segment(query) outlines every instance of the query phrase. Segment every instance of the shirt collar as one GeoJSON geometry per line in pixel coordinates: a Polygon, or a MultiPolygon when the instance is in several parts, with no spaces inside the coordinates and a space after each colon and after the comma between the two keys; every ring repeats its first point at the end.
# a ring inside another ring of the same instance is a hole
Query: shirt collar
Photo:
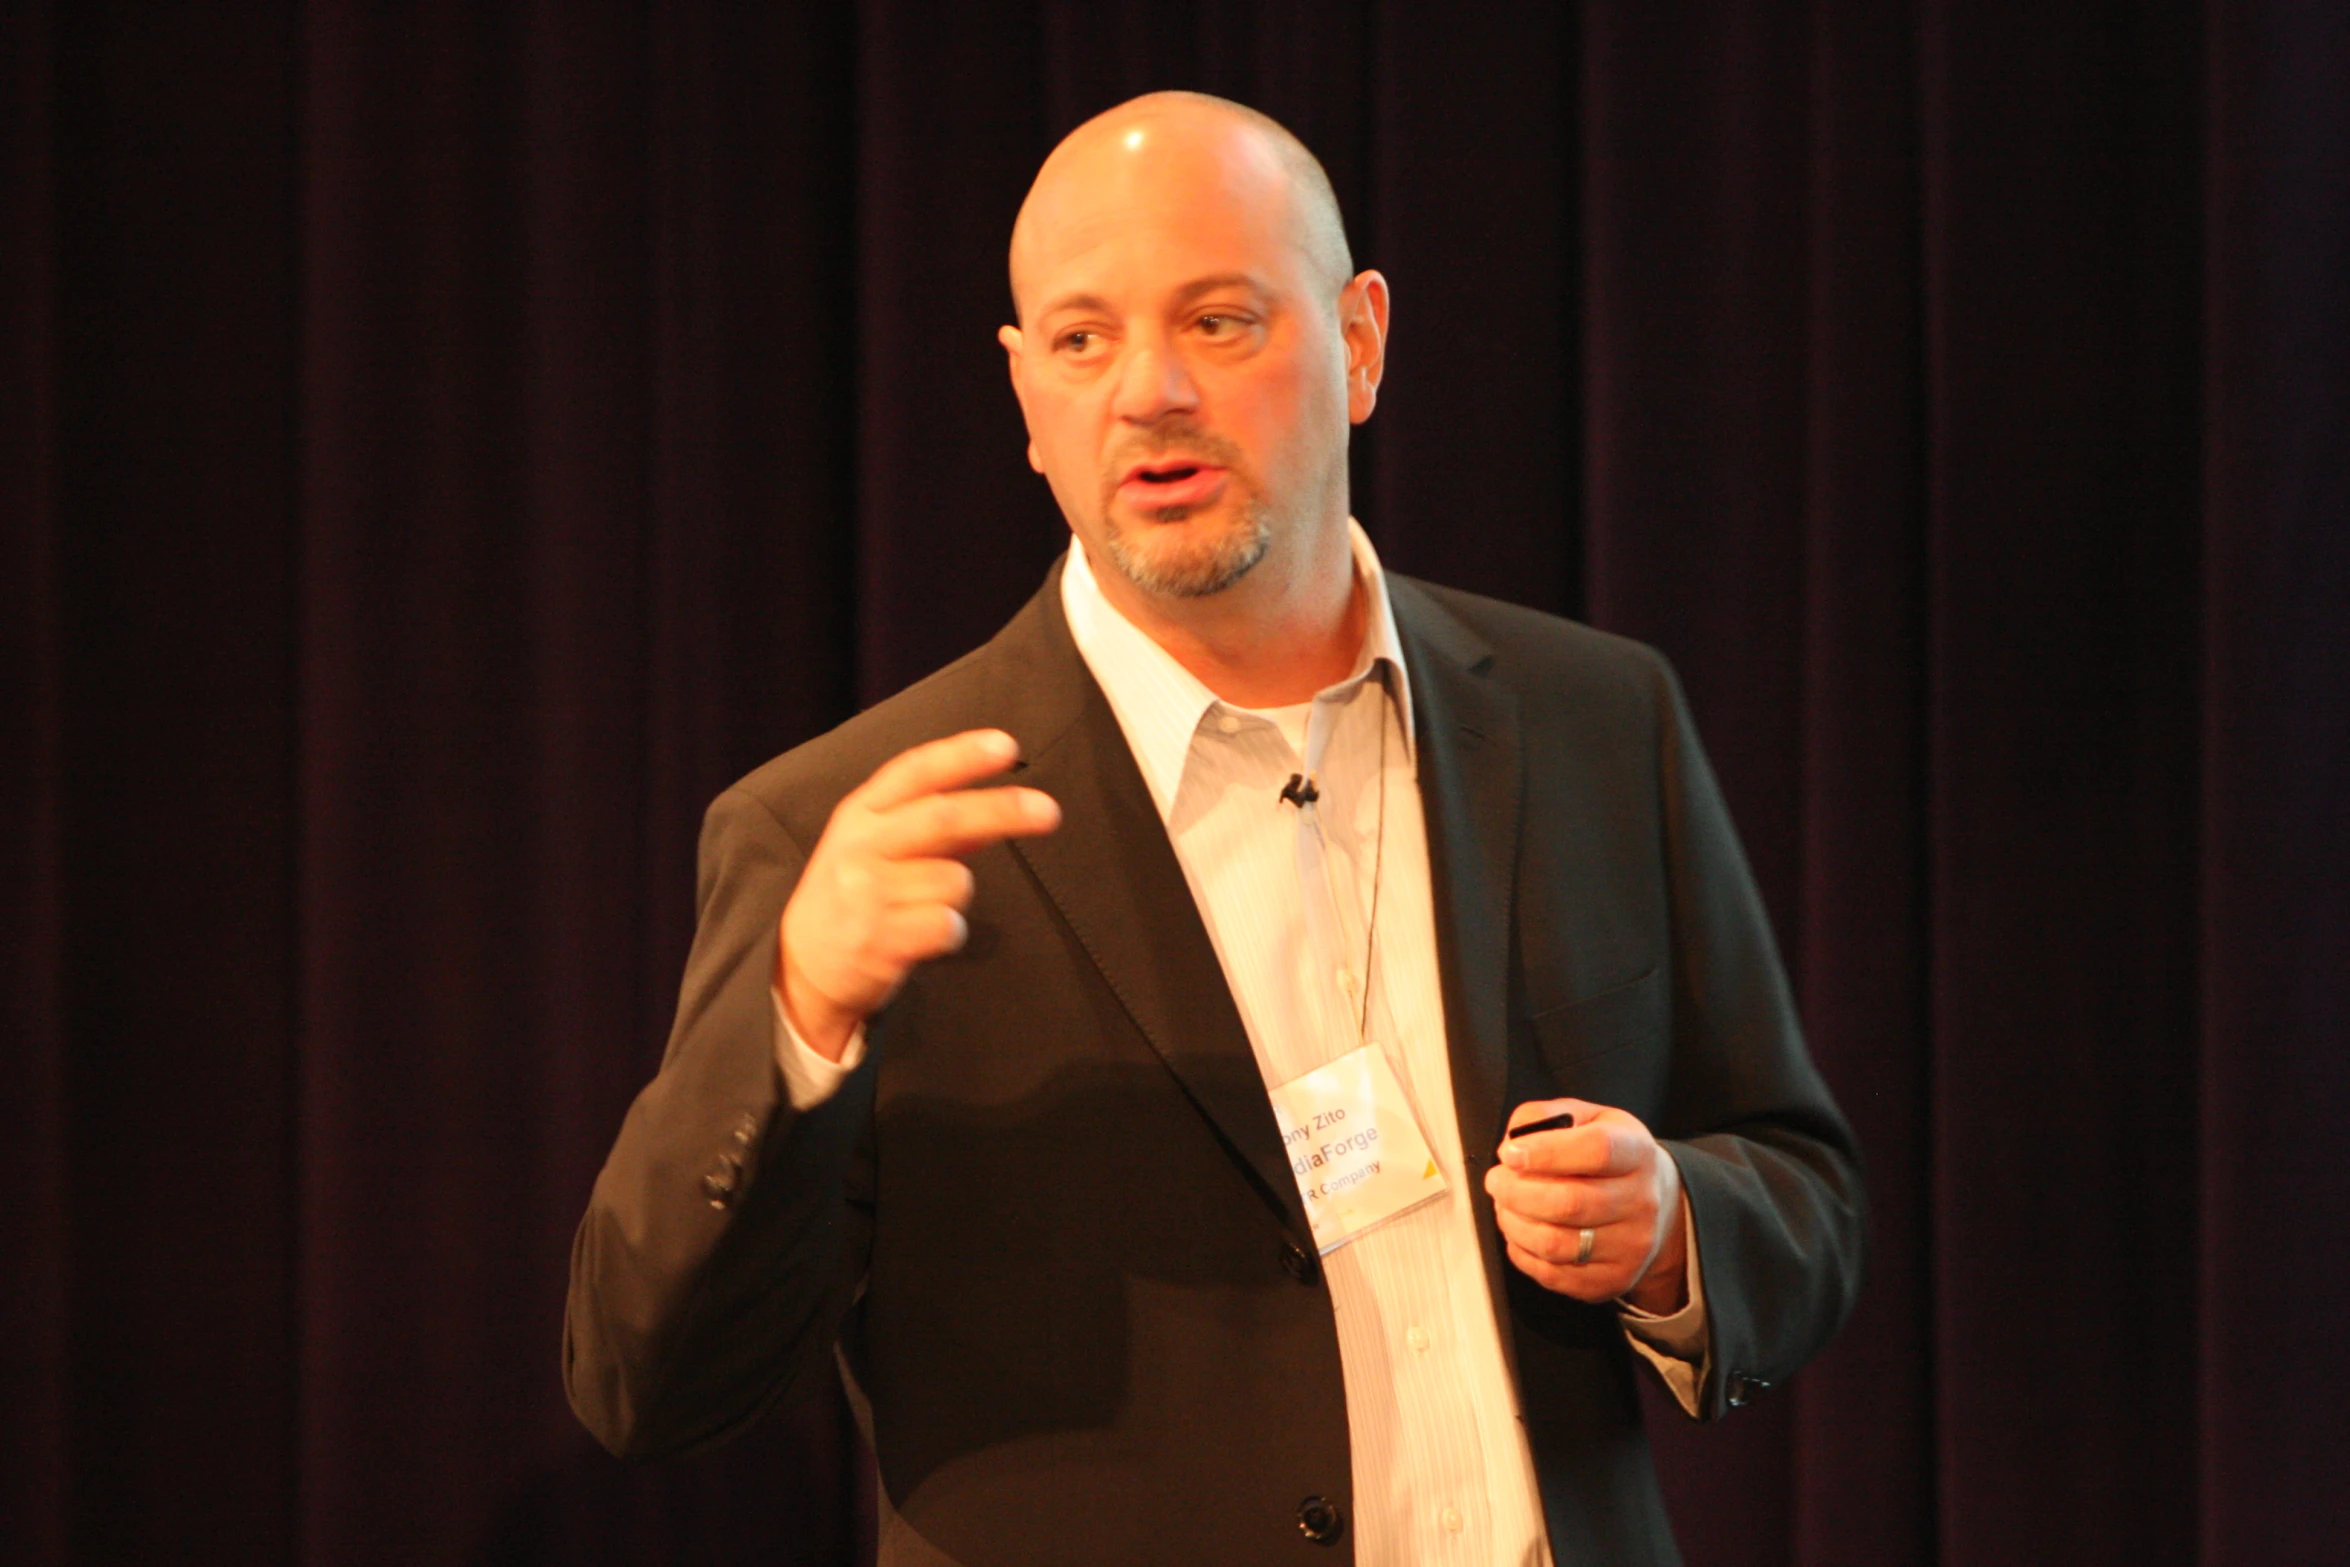
{"type": "MultiPolygon", "coordinates": [[[[1080,540],[1073,536],[1061,581],[1062,604],[1075,645],[1111,704],[1163,820],[1171,816],[1194,734],[1209,713],[1229,706],[1118,610],[1102,592],[1080,540]]],[[[1350,517],[1349,536],[1357,581],[1368,589],[1371,612],[1354,669],[1339,688],[1357,683],[1382,661],[1391,667],[1387,687],[1401,715],[1407,758],[1412,752],[1414,733],[1408,674],[1381,565],[1365,530],[1350,517]]]]}

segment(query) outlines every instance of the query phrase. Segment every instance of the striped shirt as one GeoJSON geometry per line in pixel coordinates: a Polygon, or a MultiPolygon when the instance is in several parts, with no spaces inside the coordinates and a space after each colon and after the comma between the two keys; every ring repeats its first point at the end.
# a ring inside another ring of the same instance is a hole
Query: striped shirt
{"type": "Polygon", "coordinates": [[[1397,1066],[1448,1187],[1443,1196],[1388,1220],[1323,1259],[1338,1331],[1351,1435],[1355,1557],[1365,1567],[1549,1562],[1531,1454],[1518,1417],[1474,1222],[1450,1078],[1427,848],[1416,776],[1408,677],[1378,563],[1365,534],[1352,530],[1358,577],[1370,591],[1365,643],[1351,676],[1294,708],[1258,712],[1228,705],[1107,602],[1074,541],[1061,583],[1071,635],[1113,708],[1161,813],[1269,1087],[1281,1085],[1371,1041],[1397,1066]],[[1292,773],[1313,777],[1325,888],[1308,884],[1300,841],[1317,831],[1280,793],[1292,773]]]}

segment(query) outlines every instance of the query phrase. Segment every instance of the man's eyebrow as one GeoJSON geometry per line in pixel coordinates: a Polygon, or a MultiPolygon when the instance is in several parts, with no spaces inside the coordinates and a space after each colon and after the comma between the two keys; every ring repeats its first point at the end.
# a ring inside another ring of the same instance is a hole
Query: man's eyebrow
{"type": "Polygon", "coordinates": [[[1062,311],[1077,310],[1106,314],[1111,310],[1108,302],[1101,295],[1079,292],[1060,296],[1040,307],[1037,313],[1039,319],[1062,311]]]}
{"type": "Polygon", "coordinates": [[[1242,289],[1262,297],[1271,297],[1274,293],[1255,276],[1242,272],[1230,272],[1207,276],[1188,283],[1177,291],[1176,298],[1179,303],[1186,303],[1208,294],[1230,289],[1242,289]]]}
{"type": "MultiPolygon", "coordinates": [[[[1228,272],[1205,276],[1184,284],[1176,291],[1175,300],[1180,307],[1206,295],[1227,289],[1243,289],[1264,298],[1273,297],[1273,290],[1267,288],[1259,278],[1244,272],[1228,272]]],[[[1070,310],[1104,315],[1114,313],[1113,307],[1104,296],[1080,291],[1059,296],[1041,306],[1036,313],[1037,320],[1070,310]]]]}

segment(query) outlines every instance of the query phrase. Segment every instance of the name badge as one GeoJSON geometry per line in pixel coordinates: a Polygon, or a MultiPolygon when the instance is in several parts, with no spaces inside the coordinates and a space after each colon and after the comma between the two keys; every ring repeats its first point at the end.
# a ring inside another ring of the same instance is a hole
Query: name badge
{"type": "Polygon", "coordinates": [[[1270,1100],[1319,1252],[1325,1256],[1384,1221],[1443,1194],[1447,1188],[1391,1064],[1380,1048],[1368,1044],[1271,1091],[1270,1100]]]}

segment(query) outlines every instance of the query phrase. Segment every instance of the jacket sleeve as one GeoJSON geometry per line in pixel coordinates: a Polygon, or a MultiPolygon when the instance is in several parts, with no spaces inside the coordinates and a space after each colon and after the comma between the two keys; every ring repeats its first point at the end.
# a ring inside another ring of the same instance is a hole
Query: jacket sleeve
{"type": "Polygon", "coordinates": [[[828,1370],[835,1333],[862,1269],[871,1226],[847,1190],[849,1171],[869,1119],[874,1074],[871,1055],[832,1098],[803,1112],[791,1109],[777,1063],[771,986],[780,914],[805,860],[803,849],[761,801],[738,789],[721,796],[706,814],[699,855],[697,929],[671,1037],[659,1072],[634,1101],[599,1177],[574,1243],[564,1339],[566,1388],[577,1416],[608,1449],[622,1456],[660,1456],[710,1444],[750,1424],[764,1409],[828,1370]]]}
{"type": "Polygon", "coordinates": [[[1658,659],[1659,781],[1673,960],[1673,1059],[1660,1135],[1670,1140],[1687,1196],[1705,1279],[1710,1353],[1698,1400],[1699,1418],[1715,1419],[1788,1375],[1826,1343],[1848,1314],[1859,1289],[1865,1201],[1853,1135],[1806,1052],[1764,908],[1672,672],[1658,659]]]}

